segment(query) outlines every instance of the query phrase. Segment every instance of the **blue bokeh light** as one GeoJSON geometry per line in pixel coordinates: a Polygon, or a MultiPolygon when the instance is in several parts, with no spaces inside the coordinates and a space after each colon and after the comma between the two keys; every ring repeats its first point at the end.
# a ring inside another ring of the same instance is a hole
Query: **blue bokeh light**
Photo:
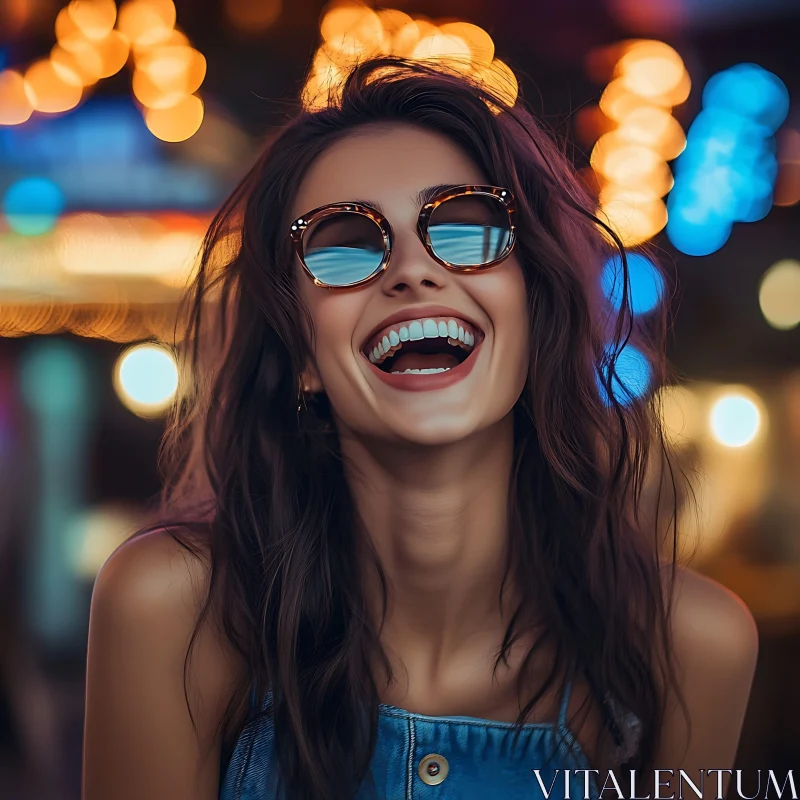
{"type": "Polygon", "coordinates": [[[788,90],[778,77],[755,64],[741,64],[713,76],[707,83],[703,93],[703,108],[687,133],[687,147],[674,165],[675,185],[667,201],[668,212],[667,235],[677,249],[690,255],[707,255],[721,248],[730,236],[734,222],[755,222],[765,217],[773,205],[773,190],[778,171],[774,133],[786,118],[789,107],[788,90]]]}
{"type": "Polygon", "coordinates": [[[28,177],[20,180],[10,186],[4,195],[2,208],[10,228],[18,234],[33,236],[46,233],[53,228],[64,208],[65,198],[59,186],[49,179],[38,177],[28,177]]]}
{"type": "MultiPolygon", "coordinates": [[[[627,253],[626,258],[628,267],[631,305],[633,314],[645,314],[656,308],[660,302],[664,291],[663,277],[657,267],[645,256],[639,253],[627,253]]],[[[625,287],[622,260],[621,255],[614,255],[607,261],[603,270],[601,282],[603,292],[615,310],[619,311],[622,305],[625,287]]]]}
{"type": "MultiPolygon", "coordinates": [[[[617,353],[614,368],[614,375],[611,381],[611,389],[615,400],[622,405],[629,405],[636,399],[643,396],[647,391],[651,381],[652,371],[649,361],[643,353],[628,343],[617,353]]],[[[611,406],[612,404],[600,375],[597,375],[597,384],[601,399],[605,405],[611,406]]],[[[606,358],[613,361],[614,351],[614,344],[608,344],[605,349],[606,358]]],[[[610,364],[603,367],[603,375],[607,381],[610,368],[610,364]]]]}
{"type": "Polygon", "coordinates": [[[704,107],[724,109],[764,125],[774,134],[786,118],[789,108],[789,92],[784,83],[775,75],[755,64],[743,63],[715,75],[708,81],[704,89],[702,98],[704,107]]]}

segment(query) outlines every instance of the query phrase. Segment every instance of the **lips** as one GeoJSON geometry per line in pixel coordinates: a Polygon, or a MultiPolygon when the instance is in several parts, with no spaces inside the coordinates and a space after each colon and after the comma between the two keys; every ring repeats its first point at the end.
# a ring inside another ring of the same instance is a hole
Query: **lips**
{"type": "Polygon", "coordinates": [[[445,371],[425,374],[421,373],[395,373],[385,372],[365,358],[368,370],[379,380],[392,388],[405,391],[430,391],[447,388],[465,378],[473,369],[477,361],[483,342],[483,337],[467,358],[456,366],[445,371]]]}

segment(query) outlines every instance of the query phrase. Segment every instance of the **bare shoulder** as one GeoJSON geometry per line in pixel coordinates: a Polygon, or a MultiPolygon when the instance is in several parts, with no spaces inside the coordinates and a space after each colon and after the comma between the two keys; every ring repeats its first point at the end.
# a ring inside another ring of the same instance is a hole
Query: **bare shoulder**
{"type": "Polygon", "coordinates": [[[139,797],[212,798],[218,791],[221,732],[218,726],[238,678],[242,667],[221,635],[213,607],[203,622],[200,618],[209,588],[210,562],[202,551],[192,554],[163,529],[128,540],[115,551],[98,574],[92,596],[87,665],[86,717],[84,751],[84,800],[112,796],[118,799],[139,797]]]}
{"type": "Polygon", "coordinates": [[[682,660],[692,662],[701,657],[707,668],[718,662],[724,662],[729,669],[737,666],[746,670],[754,666],[758,651],[758,634],[756,624],[750,611],[743,601],[733,592],[715,581],[689,568],[681,567],[676,570],[675,590],[673,600],[672,633],[677,654],[682,660]]]}
{"type": "Polygon", "coordinates": [[[210,575],[210,567],[207,557],[202,551],[198,554],[192,553],[176,541],[167,530],[158,529],[129,540],[118,547],[105,563],[97,577],[93,594],[93,609],[98,605],[107,612],[113,614],[131,615],[135,618],[155,613],[160,617],[166,613],[165,621],[174,621],[188,614],[193,615],[205,599],[210,575]]]}
{"type": "Polygon", "coordinates": [[[733,765],[748,703],[758,655],[758,632],[752,613],[738,596],[720,584],[688,568],[676,569],[676,577],[672,602],[671,631],[680,695],[686,706],[681,707],[675,692],[669,691],[664,723],[655,765],[659,768],[682,769],[693,772],[710,767],[728,769],[733,765]]]}

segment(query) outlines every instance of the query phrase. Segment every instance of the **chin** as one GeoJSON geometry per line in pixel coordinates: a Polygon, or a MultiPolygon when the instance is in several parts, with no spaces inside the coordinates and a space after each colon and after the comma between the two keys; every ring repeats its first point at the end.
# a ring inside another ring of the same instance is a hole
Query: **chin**
{"type": "Polygon", "coordinates": [[[396,419],[389,425],[382,426],[380,436],[394,442],[412,444],[423,446],[435,446],[451,444],[464,440],[486,426],[477,424],[472,420],[468,420],[450,413],[447,417],[436,415],[423,420],[417,418],[405,421],[396,419]]]}

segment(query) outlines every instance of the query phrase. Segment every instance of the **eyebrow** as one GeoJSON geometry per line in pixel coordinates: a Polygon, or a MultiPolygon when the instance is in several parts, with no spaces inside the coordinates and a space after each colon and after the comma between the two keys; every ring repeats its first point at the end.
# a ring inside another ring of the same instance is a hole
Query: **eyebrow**
{"type": "MultiPolygon", "coordinates": [[[[422,207],[431,201],[433,197],[442,192],[451,190],[460,184],[438,184],[432,186],[426,187],[419,192],[412,198],[418,207],[422,207]]],[[[355,199],[350,202],[370,206],[382,214],[386,213],[377,201],[359,199],[355,199]]]]}

